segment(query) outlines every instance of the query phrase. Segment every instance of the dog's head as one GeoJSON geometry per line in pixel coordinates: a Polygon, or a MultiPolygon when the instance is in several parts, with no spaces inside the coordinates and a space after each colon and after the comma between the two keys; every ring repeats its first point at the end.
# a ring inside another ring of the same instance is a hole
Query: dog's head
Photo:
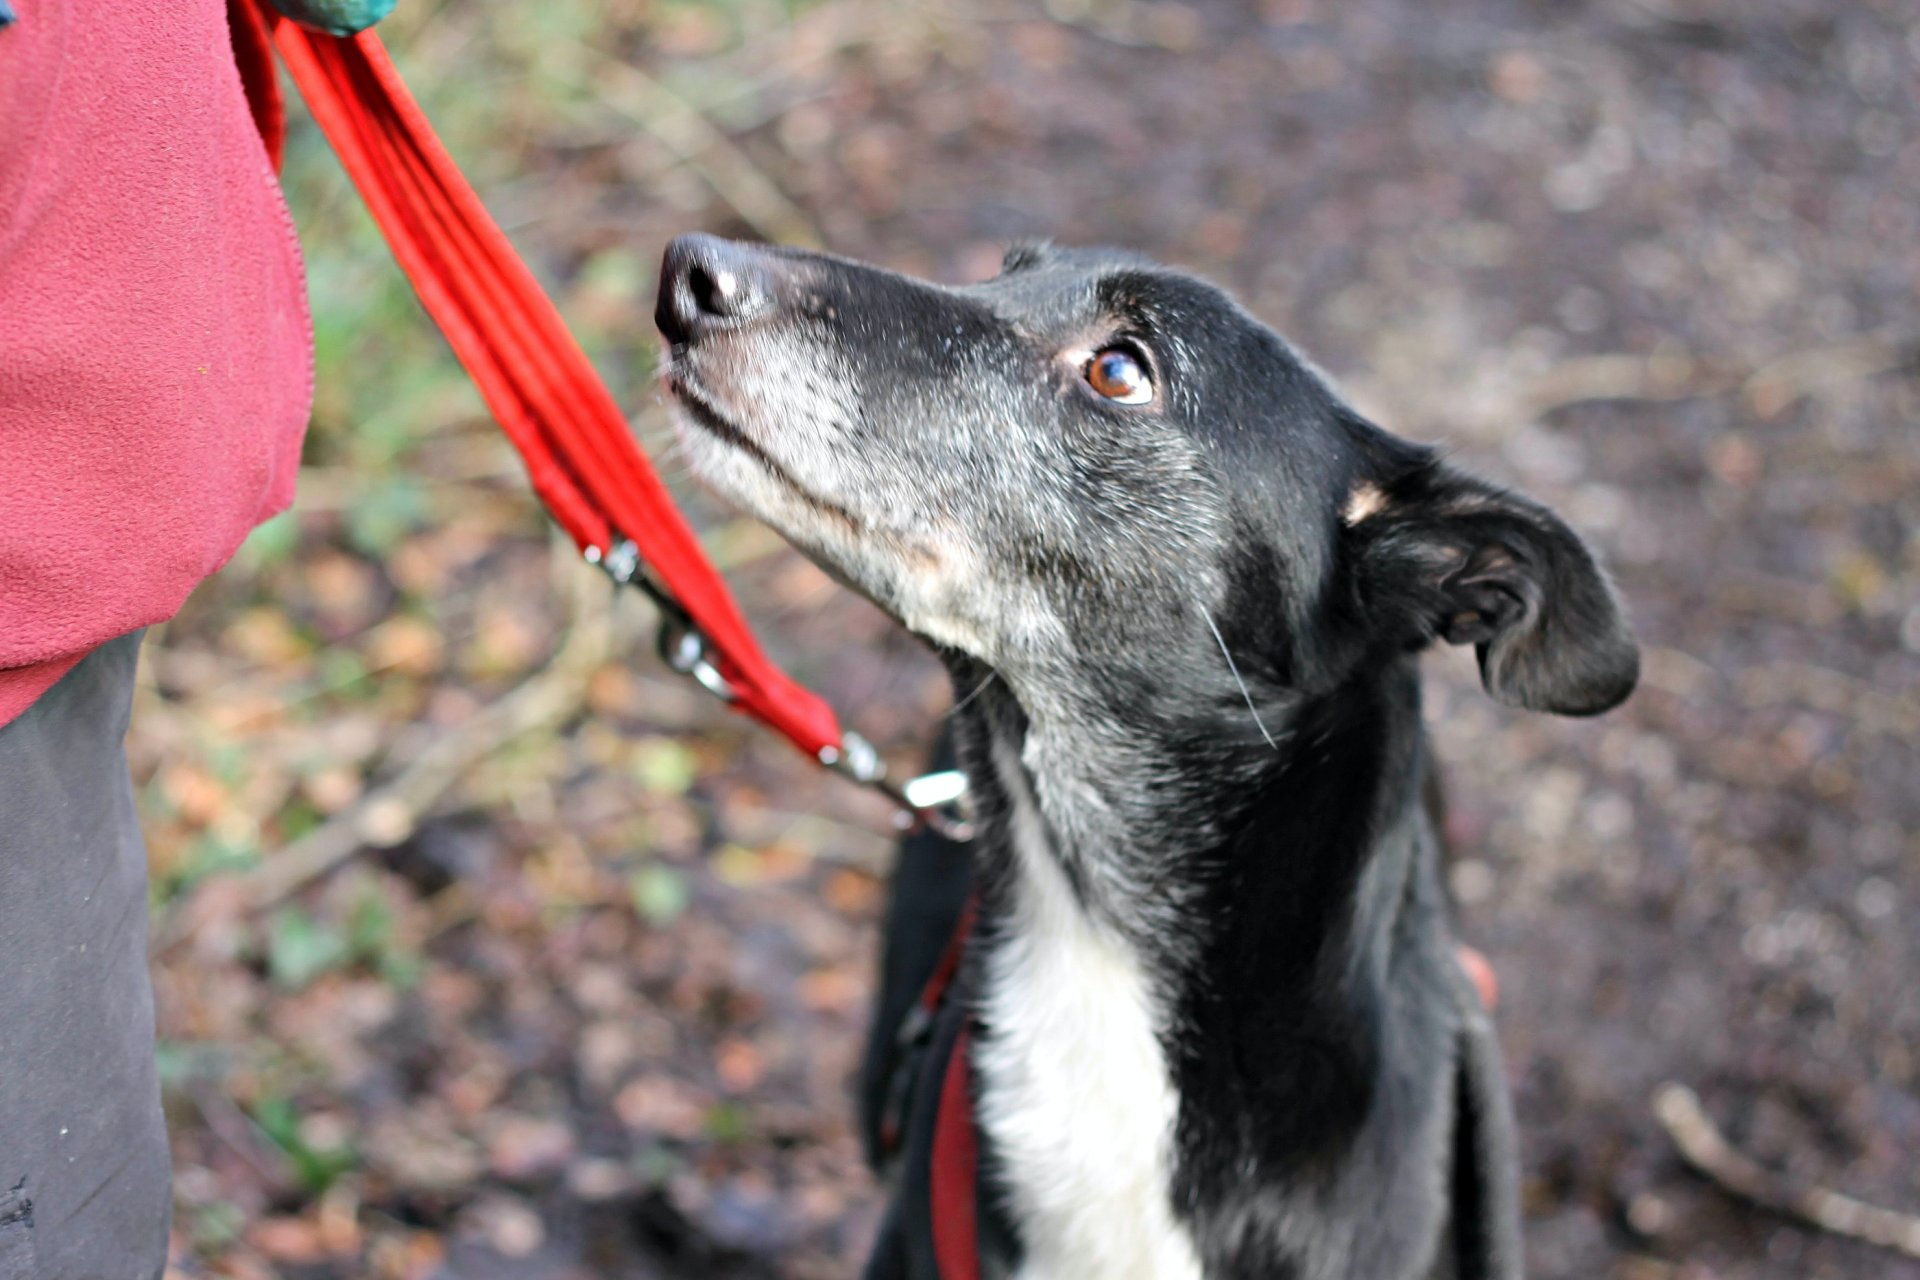
{"type": "Polygon", "coordinates": [[[1476,646],[1487,690],[1512,705],[1576,715],[1606,710],[1634,686],[1638,655],[1607,581],[1582,541],[1544,507],[1466,476],[1359,418],[1286,343],[1210,284],[1128,254],[1018,248],[991,282],[947,288],[830,256],[686,235],[667,248],[656,319],[671,348],[666,382],[684,411],[680,438],[697,474],[935,645],[961,652],[1023,684],[1061,673],[1175,667],[1197,652],[1231,651],[1240,675],[1276,692],[1314,693],[1437,638],[1476,646]]]}

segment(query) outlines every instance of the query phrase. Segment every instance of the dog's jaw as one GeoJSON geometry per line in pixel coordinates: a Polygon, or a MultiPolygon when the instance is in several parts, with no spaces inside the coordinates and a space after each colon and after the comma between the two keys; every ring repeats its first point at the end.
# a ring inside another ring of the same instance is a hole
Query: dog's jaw
{"type": "Polygon", "coordinates": [[[722,502],[766,523],[836,579],[888,609],[884,585],[894,557],[883,552],[886,534],[798,479],[793,466],[750,427],[728,414],[676,359],[662,380],[669,397],[679,451],[694,479],[722,502]]]}
{"type": "MultiPolygon", "coordinates": [[[[1000,667],[1018,666],[1022,654],[1060,652],[1066,645],[1062,621],[1041,592],[1030,584],[993,581],[966,532],[930,511],[917,512],[917,528],[879,523],[868,513],[855,513],[819,492],[796,473],[807,458],[790,459],[793,450],[821,447],[803,412],[795,414],[801,424],[773,432],[749,413],[732,413],[687,369],[684,356],[675,356],[662,380],[672,406],[678,446],[694,478],[722,501],[767,523],[833,577],[868,598],[909,630],[936,646],[1000,667]]],[[[795,413],[792,404],[773,398],[751,403],[755,413],[795,413]]]]}
{"type": "Polygon", "coordinates": [[[698,378],[686,353],[676,353],[663,373],[662,382],[673,408],[678,444],[695,477],[724,500],[767,521],[791,539],[814,535],[822,518],[854,534],[862,533],[862,522],[835,500],[807,472],[812,461],[803,450],[811,434],[805,429],[784,433],[777,444],[754,414],[743,414],[698,378]],[[796,458],[795,441],[803,447],[796,458]]]}

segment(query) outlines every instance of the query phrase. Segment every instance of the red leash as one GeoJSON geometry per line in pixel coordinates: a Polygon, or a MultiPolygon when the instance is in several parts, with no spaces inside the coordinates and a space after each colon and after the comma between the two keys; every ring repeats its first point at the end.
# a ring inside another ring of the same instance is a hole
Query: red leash
{"type": "MultiPolygon", "coordinates": [[[[627,428],[626,419],[549,300],[443,148],[373,33],[342,38],[312,33],[283,18],[265,1],[232,0],[236,53],[267,146],[277,168],[282,115],[265,48],[269,37],[415,289],[525,462],[535,493],[590,560],[651,595],[663,612],[662,649],[668,662],[827,765],[882,791],[953,839],[971,834],[947,807],[956,797],[954,775],[935,774],[902,790],[886,784],[883,764],[862,737],[842,730],[829,705],[776,668],[755,643],[733,600],[627,428]]],[[[964,1026],[942,1073],[931,1163],[934,1245],[942,1280],[978,1280],[977,1153],[964,1026]]],[[[970,902],[922,1001],[929,1017],[947,995],[975,914],[970,902]]]]}
{"type": "Polygon", "coordinates": [[[951,834],[963,834],[952,819],[886,783],[883,764],[863,737],[843,730],[829,705],[779,670],[758,647],[732,598],[629,431],[626,418],[534,278],[456,167],[371,30],[346,39],[317,34],[284,19],[262,0],[257,10],[312,113],[387,239],[396,259],[519,453],[537,495],[590,561],[650,594],[663,609],[662,652],[669,663],[828,766],[884,791],[904,807],[951,834]]]}
{"type": "Polygon", "coordinates": [[[311,33],[273,13],[268,19],[274,42],[313,114],[388,240],[397,260],[525,462],[534,489],[553,516],[590,558],[602,562],[628,539],[713,648],[714,663],[740,709],[770,725],[812,756],[842,743],[837,719],[823,700],[789,680],[760,651],[726,590],[630,433],[625,417],[537,283],[444,150],[373,32],[345,39],[311,33]]]}

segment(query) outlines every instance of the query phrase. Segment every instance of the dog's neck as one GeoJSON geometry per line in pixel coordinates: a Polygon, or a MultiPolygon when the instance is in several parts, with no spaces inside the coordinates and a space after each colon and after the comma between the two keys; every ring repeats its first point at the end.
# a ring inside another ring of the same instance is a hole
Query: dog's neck
{"type": "MultiPolygon", "coordinates": [[[[1417,674],[1410,661],[1315,700],[1270,698],[1250,708],[1236,685],[1154,696],[1155,683],[1110,672],[1072,686],[1119,693],[1105,704],[1057,703],[958,661],[953,674],[968,703],[955,716],[961,754],[978,791],[982,921],[989,948],[986,981],[1012,987],[1016,966],[1050,953],[1055,986],[1076,978],[1034,932],[1087,929],[1079,954],[1111,944],[1138,977],[1163,1084],[1134,1073],[1139,1100],[1112,1108],[1159,1114],[1160,1136],[1136,1131],[1130,1141],[1160,1144],[1150,1175],[1180,1224],[1172,1233],[1212,1265],[1230,1259],[1251,1234],[1312,1233],[1318,1169],[1366,1139],[1388,1040],[1408,1044],[1385,995],[1390,981],[1435,981],[1443,966],[1431,926],[1439,898],[1419,842],[1429,838],[1419,808],[1421,734],[1417,674]]],[[[1038,985],[987,999],[988,1029],[1031,1059],[1106,1053],[1102,1046],[1055,1043],[1020,1019],[1071,1021],[1072,1011],[1028,1009],[1048,993],[1038,985]]],[[[1350,1260],[1376,1246],[1314,1238],[1314,1246],[1350,1260]]],[[[1038,1081],[1023,1121],[1004,1117],[1003,1132],[1046,1113],[1038,1081]]],[[[1052,1168],[1032,1184],[1064,1181],[1065,1171],[1052,1168]]]]}
{"type": "MultiPolygon", "coordinates": [[[[1170,690],[1168,672],[1089,672],[1040,690],[950,657],[951,670],[965,703],[954,715],[962,753],[980,804],[984,885],[990,910],[1019,872],[1008,858],[1013,818],[1024,806],[1087,914],[1136,948],[1159,976],[1176,982],[1223,927],[1241,922],[1256,929],[1268,969],[1279,952],[1318,997],[1351,987],[1344,970],[1390,940],[1391,912],[1380,912],[1382,879],[1403,879],[1417,831],[1422,738],[1416,669],[1410,661],[1314,698],[1244,697],[1240,685],[1189,679],[1170,690]],[[1341,974],[1307,968],[1337,961],[1341,974]]],[[[1291,982],[1267,990],[1283,997],[1291,982]]]]}

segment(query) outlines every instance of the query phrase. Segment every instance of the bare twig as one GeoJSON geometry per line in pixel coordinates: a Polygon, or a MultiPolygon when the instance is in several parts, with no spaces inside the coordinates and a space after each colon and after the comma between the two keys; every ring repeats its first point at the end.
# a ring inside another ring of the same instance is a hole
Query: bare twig
{"type": "Polygon", "coordinates": [[[1863,731],[1905,740],[1920,734],[1920,695],[1809,663],[1777,661],[1751,667],[1740,673],[1737,684],[1743,701],[1748,707],[1794,705],[1848,717],[1863,731]]]}
{"type": "Polygon", "coordinates": [[[1593,401],[1622,400],[1664,402],[1722,393],[1739,385],[1739,378],[1686,355],[1672,354],[1645,356],[1615,353],[1571,357],[1545,369],[1518,392],[1516,410],[1522,418],[1534,418],[1564,407],[1593,401]]]}
{"type": "Polygon", "coordinates": [[[479,917],[482,903],[479,896],[469,883],[456,879],[426,901],[427,923],[424,939],[429,941],[479,917]]]}
{"type": "Polygon", "coordinates": [[[1680,354],[1604,354],[1569,358],[1545,370],[1519,394],[1519,408],[1529,418],[1575,404],[1603,400],[1673,401],[1735,392],[1742,393],[1750,409],[1762,417],[1772,418],[1804,396],[1906,367],[1916,359],[1915,335],[1883,329],[1745,364],[1711,363],[1680,354]]]}
{"type": "Polygon", "coordinates": [[[604,104],[646,130],[712,187],[756,233],[771,241],[819,247],[823,240],[809,215],[792,201],[772,178],[694,104],[646,72],[581,43],[573,51],[598,66],[597,86],[605,93],[604,104]]]}
{"type": "Polygon", "coordinates": [[[1821,1230],[1884,1247],[1920,1259],[1920,1216],[1873,1206],[1819,1186],[1795,1186],[1735,1148],[1710,1120],[1693,1091],[1676,1083],[1666,1083],[1654,1094],[1653,1109],[1687,1162],[1724,1189],[1767,1210],[1798,1219],[1821,1230]]]}
{"type": "Polygon", "coordinates": [[[208,1082],[199,1082],[189,1087],[186,1091],[203,1118],[209,1131],[223,1142],[269,1186],[278,1190],[285,1190],[298,1184],[296,1174],[285,1154],[261,1141],[251,1120],[232,1100],[208,1082]]]}
{"type": "Polygon", "coordinates": [[[606,584],[584,571],[576,580],[574,606],[565,641],[545,668],[481,711],[467,725],[432,742],[394,779],[243,877],[246,909],[256,910],[278,902],[366,846],[391,847],[407,839],[428,810],[467,770],[508,742],[523,735],[558,725],[580,706],[589,674],[609,657],[611,646],[611,615],[606,584]]]}
{"type": "Polygon", "coordinates": [[[1085,0],[1047,0],[1041,7],[1047,18],[1059,25],[1079,30],[1111,43],[1130,48],[1157,48],[1183,51],[1193,48],[1202,33],[1191,11],[1182,6],[1142,3],[1137,0],[1106,0],[1096,3],[1085,0]]]}
{"type": "MultiPolygon", "coordinates": [[[[1457,426],[1493,436],[1515,430],[1559,410],[1595,402],[1664,403],[1723,396],[1739,396],[1746,410],[1763,419],[1776,417],[1800,400],[1913,366],[1920,357],[1920,334],[1906,330],[1884,329],[1854,335],[1834,342],[1769,356],[1741,355],[1709,358],[1675,350],[1649,354],[1607,353],[1573,356],[1531,373],[1495,371],[1446,405],[1445,416],[1457,426]]],[[[1391,380],[1373,383],[1363,377],[1350,384],[1360,402],[1396,407],[1406,417],[1417,419],[1435,414],[1432,404],[1404,400],[1394,394],[1391,380]]]]}
{"type": "Polygon", "coordinates": [[[1913,335],[1884,330],[1862,334],[1820,347],[1789,353],[1760,365],[1744,382],[1741,389],[1752,410],[1766,419],[1775,416],[1800,399],[1830,387],[1861,380],[1903,368],[1916,360],[1916,345],[1913,335]]]}
{"type": "MultiPolygon", "coordinates": [[[[223,887],[223,902],[243,912],[256,912],[277,903],[368,847],[391,847],[405,840],[437,801],[474,765],[518,736],[559,725],[581,707],[590,674],[606,660],[612,649],[612,609],[606,582],[583,566],[575,577],[564,642],[546,667],[475,715],[467,724],[430,742],[394,779],[223,887]]],[[[191,898],[159,930],[158,946],[163,950],[180,942],[191,932],[196,914],[191,898]]]]}

